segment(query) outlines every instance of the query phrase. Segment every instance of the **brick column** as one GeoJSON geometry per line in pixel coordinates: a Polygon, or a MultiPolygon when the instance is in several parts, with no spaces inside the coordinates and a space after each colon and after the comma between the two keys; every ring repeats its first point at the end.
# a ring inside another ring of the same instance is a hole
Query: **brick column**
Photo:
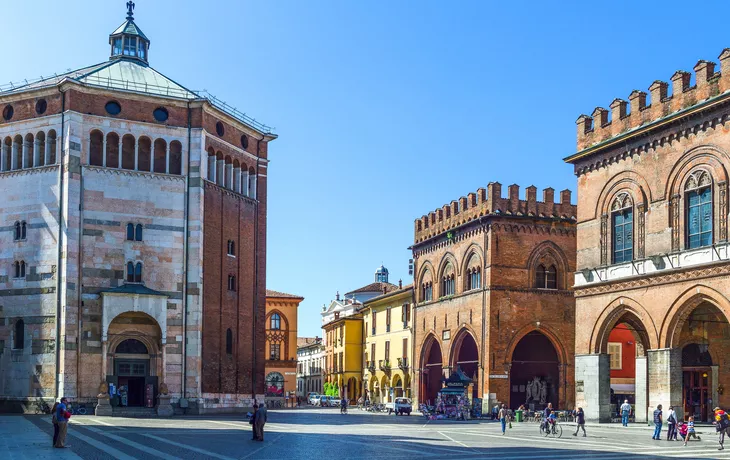
{"type": "Polygon", "coordinates": [[[647,421],[648,391],[648,377],[647,356],[637,356],[635,362],[635,422],[646,423],[647,421]]]}
{"type": "Polygon", "coordinates": [[[575,355],[575,371],[576,405],[584,409],[586,419],[590,421],[610,422],[610,362],[608,354],[575,355]]]}
{"type": "Polygon", "coordinates": [[[677,348],[669,349],[648,350],[648,366],[649,398],[648,411],[650,416],[659,404],[663,406],[662,410],[666,412],[670,405],[674,406],[677,413],[677,417],[681,420],[683,416],[682,393],[682,380],[681,349],[677,348]]]}

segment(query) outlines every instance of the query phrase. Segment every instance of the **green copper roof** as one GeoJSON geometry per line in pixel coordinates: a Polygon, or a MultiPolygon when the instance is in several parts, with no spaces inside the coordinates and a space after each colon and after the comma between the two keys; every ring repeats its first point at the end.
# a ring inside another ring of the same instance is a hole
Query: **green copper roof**
{"type": "Polygon", "coordinates": [[[115,288],[111,288],[102,292],[102,294],[106,293],[115,294],[124,294],[143,295],[162,296],[167,297],[167,294],[148,288],[142,284],[129,283],[125,283],[120,286],[115,288]]]}
{"type": "Polygon", "coordinates": [[[132,19],[128,19],[111,34],[111,36],[120,34],[133,35],[139,36],[148,41],[150,41],[141,30],[134,22],[132,19]]]}

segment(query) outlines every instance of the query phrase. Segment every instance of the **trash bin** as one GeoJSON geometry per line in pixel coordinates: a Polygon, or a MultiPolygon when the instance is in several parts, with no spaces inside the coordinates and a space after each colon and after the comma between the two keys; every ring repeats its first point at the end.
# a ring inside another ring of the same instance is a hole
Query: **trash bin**
{"type": "Polygon", "coordinates": [[[522,422],[523,420],[523,410],[516,410],[515,413],[516,418],[516,422],[522,422]]]}

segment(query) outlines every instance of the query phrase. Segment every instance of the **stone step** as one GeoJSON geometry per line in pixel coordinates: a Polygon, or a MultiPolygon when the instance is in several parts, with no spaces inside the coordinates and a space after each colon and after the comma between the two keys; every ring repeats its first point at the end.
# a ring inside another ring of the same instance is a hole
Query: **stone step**
{"type": "Polygon", "coordinates": [[[152,418],[157,417],[157,412],[155,408],[143,408],[139,407],[131,408],[120,408],[116,407],[118,408],[113,408],[112,415],[114,417],[141,418],[152,418]]]}

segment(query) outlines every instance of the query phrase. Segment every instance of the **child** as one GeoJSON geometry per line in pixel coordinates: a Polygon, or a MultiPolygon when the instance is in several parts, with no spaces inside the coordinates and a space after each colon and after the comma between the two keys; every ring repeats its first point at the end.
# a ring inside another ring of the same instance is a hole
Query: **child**
{"type": "Polygon", "coordinates": [[[686,446],[688,441],[691,437],[693,437],[699,441],[700,437],[696,435],[696,433],[694,427],[694,417],[690,416],[688,420],[687,427],[687,433],[685,437],[684,438],[684,446],[686,446]]]}
{"type": "Polygon", "coordinates": [[[678,424],[677,429],[683,441],[684,439],[685,441],[688,431],[688,425],[680,421],[678,424]]]}

